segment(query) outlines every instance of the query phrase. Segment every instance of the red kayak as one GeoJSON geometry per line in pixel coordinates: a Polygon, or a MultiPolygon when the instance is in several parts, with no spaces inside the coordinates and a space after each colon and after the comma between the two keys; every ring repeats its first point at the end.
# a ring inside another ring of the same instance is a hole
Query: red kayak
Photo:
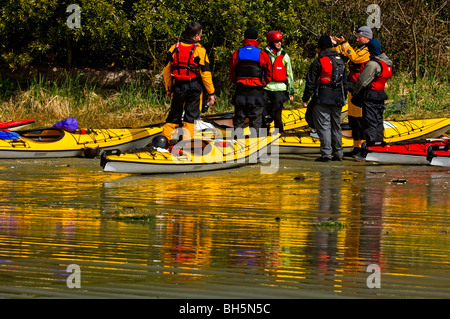
{"type": "Polygon", "coordinates": [[[5,122],[0,122],[0,129],[7,129],[13,131],[20,130],[29,125],[33,123],[34,123],[34,119],[28,119],[24,120],[20,120],[14,121],[13,120],[5,122]]]}
{"type": "Polygon", "coordinates": [[[363,145],[365,161],[371,161],[384,163],[401,164],[430,165],[430,161],[427,157],[427,152],[429,147],[442,147],[450,145],[450,139],[447,138],[443,139],[432,139],[416,140],[393,143],[388,144],[384,143],[380,143],[371,146],[363,145]]]}
{"type": "Polygon", "coordinates": [[[450,143],[446,143],[446,145],[433,145],[429,147],[428,148],[428,152],[427,157],[430,162],[431,165],[438,166],[450,167],[450,143]]]}

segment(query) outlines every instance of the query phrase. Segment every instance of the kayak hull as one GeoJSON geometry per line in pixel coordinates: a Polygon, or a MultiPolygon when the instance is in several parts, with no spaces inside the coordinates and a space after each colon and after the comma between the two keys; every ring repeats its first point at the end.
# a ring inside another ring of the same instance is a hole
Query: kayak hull
{"type": "Polygon", "coordinates": [[[387,143],[391,143],[403,141],[412,140],[431,138],[436,138],[441,136],[450,130],[450,118],[436,118],[432,119],[409,120],[397,121],[384,121],[384,141],[387,143]]]}
{"type": "Polygon", "coordinates": [[[368,146],[364,143],[363,148],[363,152],[365,155],[365,160],[368,161],[396,164],[415,165],[430,165],[430,156],[428,156],[429,149],[435,147],[444,147],[450,143],[450,139],[436,139],[434,140],[421,140],[401,142],[379,145],[368,146]]]}
{"type": "Polygon", "coordinates": [[[434,166],[449,167],[450,167],[450,155],[445,157],[443,156],[434,157],[431,161],[430,164],[434,166]]]}
{"type": "Polygon", "coordinates": [[[46,128],[24,131],[17,131],[21,138],[8,140],[6,139],[0,139],[0,158],[53,158],[76,157],[95,157],[103,150],[117,149],[123,152],[144,147],[150,142],[154,135],[160,132],[160,128],[124,129],[88,129],[75,132],[69,132],[56,128],[46,128]]]}
{"type": "Polygon", "coordinates": [[[385,163],[397,164],[408,165],[428,165],[431,163],[426,159],[426,154],[422,155],[409,155],[393,153],[373,152],[369,152],[365,158],[366,161],[385,163]]]}
{"type": "MultiPolygon", "coordinates": [[[[387,143],[392,143],[406,141],[429,138],[437,138],[447,132],[450,128],[450,118],[437,118],[435,119],[414,120],[394,121],[384,121],[384,141],[387,143]]],[[[314,131],[308,130],[298,130],[293,132],[286,132],[280,136],[279,151],[280,154],[320,154],[320,140],[318,136],[314,131]]],[[[345,152],[350,152],[353,148],[353,139],[348,135],[349,131],[343,131],[342,142],[342,146],[345,152]]]]}
{"type": "Polygon", "coordinates": [[[234,168],[249,164],[257,164],[260,157],[267,154],[267,148],[279,139],[279,133],[273,136],[254,138],[247,138],[240,140],[202,140],[182,141],[178,143],[169,151],[160,149],[150,148],[122,154],[109,154],[105,151],[102,155],[101,165],[105,172],[110,172],[136,174],[163,174],[200,172],[234,168]]]}
{"type": "MultiPolygon", "coordinates": [[[[284,134],[280,137],[279,148],[279,154],[320,154],[320,140],[316,133],[310,131],[308,132],[299,132],[296,134],[292,134],[290,135],[284,134]]],[[[350,152],[353,148],[353,139],[342,137],[342,142],[343,152],[350,152]]]]}
{"type": "Polygon", "coordinates": [[[110,161],[105,164],[104,169],[105,172],[111,172],[135,174],[158,174],[163,173],[167,174],[182,173],[191,173],[218,170],[229,169],[239,167],[245,165],[245,163],[220,163],[182,164],[184,165],[176,164],[166,164],[158,163],[160,164],[153,163],[153,164],[134,162],[116,162],[110,161]]]}
{"type": "MultiPolygon", "coordinates": [[[[305,119],[306,108],[299,108],[295,109],[282,109],[282,116],[283,128],[285,131],[295,129],[305,129],[309,127],[309,126],[305,119]]],[[[212,114],[203,116],[203,119],[207,122],[213,123],[219,126],[233,128],[233,120],[234,112],[226,112],[224,113],[212,114]]],[[[348,113],[348,104],[342,107],[342,113],[341,118],[343,119],[348,113]]],[[[248,123],[248,117],[245,122],[248,123]]]]}
{"type": "Polygon", "coordinates": [[[432,146],[427,149],[427,157],[430,161],[430,164],[434,166],[450,167],[450,142],[449,142],[445,144],[447,145],[432,146]]]}
{"type": "Polygon", "coordinates": [[[13,120],[5,122],[1,122],[0,125],[0,129],[6,129],[12,131],[16,131],[24,129],[27,126],[33,123],[34,123],[34,119],[28,119],[24,120],[19,120],[13,121],[13,120]]]}

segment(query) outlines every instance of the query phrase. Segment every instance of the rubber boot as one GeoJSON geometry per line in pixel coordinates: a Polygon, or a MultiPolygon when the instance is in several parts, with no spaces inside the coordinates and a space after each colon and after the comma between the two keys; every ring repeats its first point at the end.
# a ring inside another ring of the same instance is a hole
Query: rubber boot
{"type": "Polygon", "coordinates": [[[189,140],[194,139],[195,135],[195,124],[193,123],[184,122],[183,125],[183,140],[189,140]]]}
{"type": "Polygon", "coordinates": [[[170,142],[172,138],[173,133],[179,126],[178,124],[170,123],[165,123],[163,126],[162,132],[161,134],[166,137],[169,141],[170,142]]]}

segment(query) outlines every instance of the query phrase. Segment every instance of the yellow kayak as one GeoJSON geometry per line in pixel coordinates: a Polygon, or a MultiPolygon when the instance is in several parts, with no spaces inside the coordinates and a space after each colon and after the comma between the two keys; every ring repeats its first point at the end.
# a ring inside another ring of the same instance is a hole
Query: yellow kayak
{"type": "Polygon", "coordinates": [[[95,157],[101,150],[116,149],[123,151],[145,147],[151,140],[153,136],[162,130],[158,125],[154,127],[133,129],[79,129],[73,132],[66,131],[57,127],[35,129],[13,132],[15,135],[8,138],[0,138],[0,158],[39,158],[62,157],[95,157]]]}
{"type": "MultiPolygon", "coordinates": [[[[284,110],[282,112],[282,120],[284,125],[284,129],[285,131],[295,129],[303,128],[307,128],[309,126],[308,125],[305,119],[306,108],[300,108],[296,109],[284,110]]],[[[343,118],[347,115],[348,111],[348,106],[346,103],[346,105],[342,107],[342,113],[341,118],[343,118]]]]}
{"type": "Polygon", "coordinates": [[[149,147],[139,151],[132,151],[124,153],[112,151],[102,153],[101,165],[106,172],[132,173],[132,174],[183,173],[206,171],[233,168],[248,164],[256,164],[260,160],[261,156],[265,156],[267,147],[278,140],[279,134],[259,137],[251,137],[239,139],[203,139],[183,141],[178,142],[173,148],[165,149],[149,147]]]}
{"type": "MultiPolygon", "coordinates": [[[[384,142],[389,143],[404,141],[422,138],[436,138],[441,136],[450,130],[450,118],[437,118],[433,119],[410,120],[394,121],[384,121],[384,142]]],[[[298,130],[282,134],[279,140],[279,152],[282,154],[297,154],[320,153],[320,141],[316,132],[312,130],[298,130]]],[[[342,144],[345,152],[351,151],[353,147],[353,140],[351,136],[351,130],[343,130],[342,144]]]]}
{"type": "MultiPolygon", "coordinates": [[[[300,108],[296,109],[282,109],[282,120],[284,125],[283,127],[285,131],[295,129],[302,129],[308,128],[308,124],[305,119],[306,108],[300,108]]],[[[203,120],[214,124],[219,126],[226,127],[233,127],[233,112],[226,112],[222,113],[207,115],[203,116],[203,120]]],[[[348,105],[345,105],[342,109],[342,118],[346,116],[348,112],[348,105]]],[[[249,119],[246,119],[247,124],[249,119]]]]}

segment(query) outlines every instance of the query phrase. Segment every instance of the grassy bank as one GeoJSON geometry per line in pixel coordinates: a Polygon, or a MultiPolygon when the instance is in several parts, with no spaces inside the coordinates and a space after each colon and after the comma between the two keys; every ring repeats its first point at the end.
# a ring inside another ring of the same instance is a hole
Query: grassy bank
{"type": "MultiPolygon", "coordinates": [[[[41,127],[52,125],[58,121],[68,117],[73,117],[77,119],[82,127],[137,127],[164,121],[170,104],[163,91],[150,88],[137,82],[129,84],[113,89],[106,89],[98,86],[92,82],[82,82],[76,77],[67,77],[60,81],[50,81],[41,76],[24,83],[0,77],[0,101],[1,113],[0,120],[35,118],[34,126],[41,127]]],[[[390,98],[387,102],[386,119],[412,119],[438,117],[450,117],[450,94],[448,78],[440,81],[432,79],[420,79],[415,85],[407,74],[397,74],[390,80],[387,92],[390,98]]],[[[229,102],[229,97],[223,94],[216,97],[216,103],[208,113],[214,113],[234,110],[229,102]]],[[[285,103],[285,108],[296,108],[301,107],[301,99],[304,83],[299,79],[296,83],[296,95],[293,102],[285,103]]]]}

